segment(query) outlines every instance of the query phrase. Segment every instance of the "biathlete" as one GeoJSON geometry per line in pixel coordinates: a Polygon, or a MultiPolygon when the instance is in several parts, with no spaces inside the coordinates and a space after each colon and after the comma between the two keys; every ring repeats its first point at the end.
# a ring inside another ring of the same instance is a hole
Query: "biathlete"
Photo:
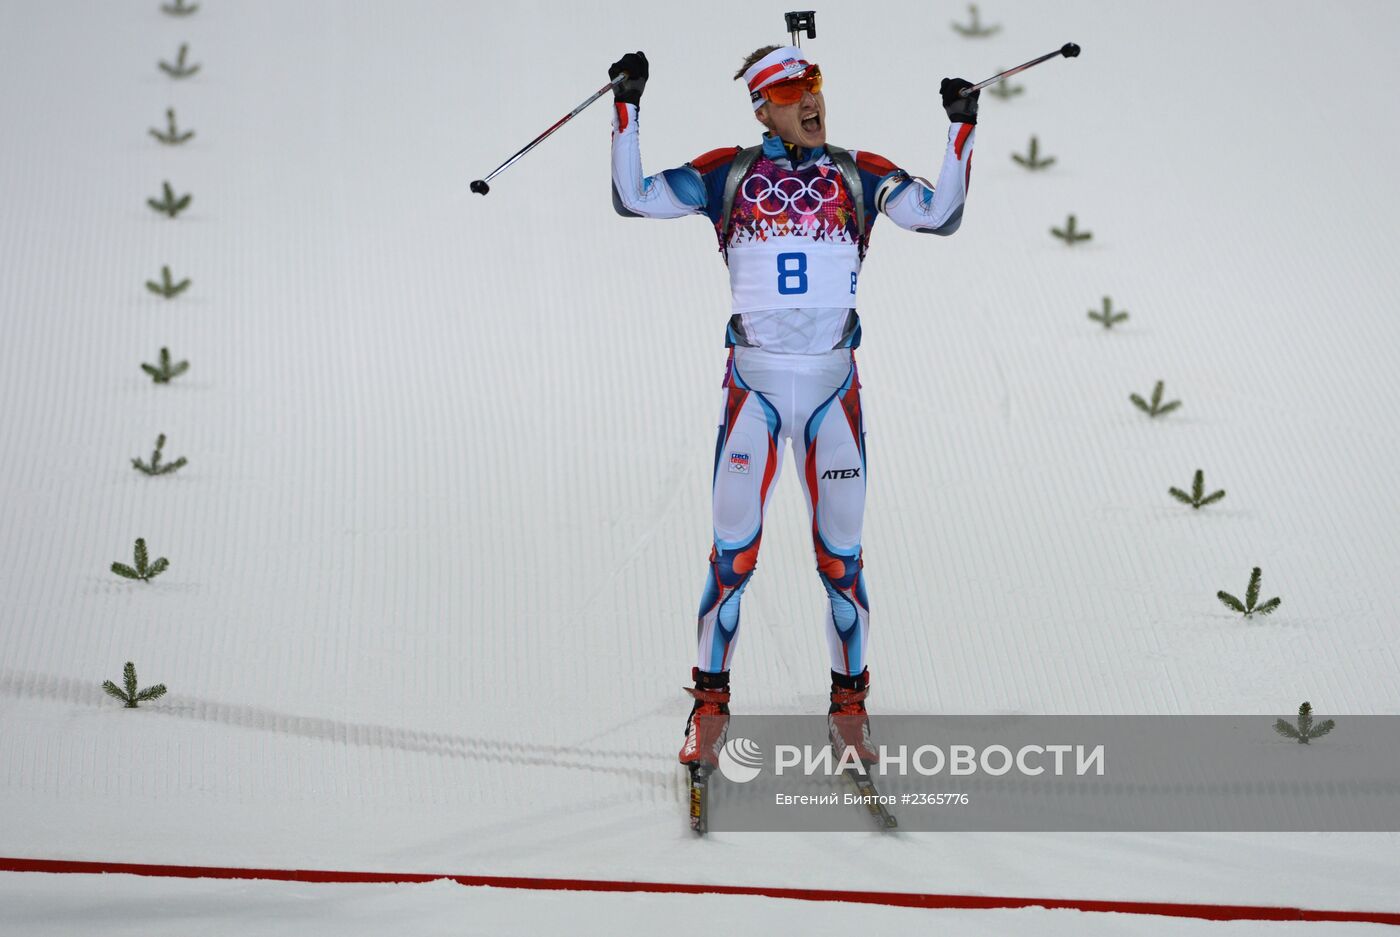
{"type": "Polygon", "coordinates": [[[628,75],[615,89],[611,159],[614,207],[623,216],[658,218],[705,215],[714,226],[731,282],[732,310],[725,337],[729,351],[712,476],[713,540],[699,611],[692,708],[679,758],[688,767],[714,768],[727,731],[731,668],[743,592],[753,575],[761,541],[765,507],[790,439],[808,507],[818,575],[830,601],[823,621],[831,660],[830,732],[838,751],[851,746],[863,761],[875,761],[866,714],[869,611],[861,545],[866,483],[866,441],[854,351],[862,338],[856,300],[859,273],[876,217],[883,214],[907,230],[947,236],[959,229],[968,189],[980,91],[960,97],[970,81],[944,78],[939,91],[951,125],[936,184],[914,177],[877,154],[828,145],[821,70],[796,47],[767,46],[751,53],[734,77],[744,81],[754,116],[765,129],[759,146],[713,149],[680,167],[644,176],[639,149],[639,102],[650,71],[643,52],[628,53],[610,67],[609,78],[628,75]]]}

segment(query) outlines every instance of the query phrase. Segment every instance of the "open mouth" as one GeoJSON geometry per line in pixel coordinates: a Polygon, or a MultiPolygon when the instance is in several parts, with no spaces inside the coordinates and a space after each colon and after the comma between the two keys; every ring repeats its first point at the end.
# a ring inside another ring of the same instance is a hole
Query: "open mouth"
{"type": "Polygon", "coordinates": [[[811,133],[815,133],[820,131],[822,126],[820,114],[815,113],[802,117],[800,124],[804,131],[811,133]]]}

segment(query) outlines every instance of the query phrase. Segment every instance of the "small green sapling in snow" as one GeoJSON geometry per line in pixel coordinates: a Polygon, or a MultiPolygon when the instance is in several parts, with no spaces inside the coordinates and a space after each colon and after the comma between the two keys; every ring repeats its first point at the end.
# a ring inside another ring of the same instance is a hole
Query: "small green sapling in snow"
{"type": "Polygon", "coordinates": [[[1218,490],[1208,495],[1204,494],[1203,470],[1197,469],[1194,476],[1191,493],[1189,494],[1175,487],[1169,488],[1169,493],[1180,501],[1190,505],[1196,510],[1222,499],[1227,493],[1223,490],[1218,490]]]}
{"type": "Polygon", "coordinates": [[[163,185],[163,198],[159,200],[152,198],[147,198],[147,203],[155,211],[166,214],[173,219],[191,203],[192,197],[189,193],[177,198],[169,182],[165,181],[163,185]]]}
{"type": "Polygon", "coordinates": [[[172,64],[162,61],[158,63],[161,70],[174,78],[188,78],[198,72],[200,68],[199,64],[187,65],[186,60],[188,49],[188,44],[181,44],[176,62],[172,64]]]}
{"type": "Polygon", "coordinates": [[[985,26],[981,25],[978,7],[974,4],[969,5],[970,23],[966,25],[955,23],[951,23],[952,28],[965,37],[980,38],[989,36],[1000,30],[1000,25],[985,26]]]}
{"type": "Polygon", "coordinates": [[[1075,215],[1069,214],[1065,228],[1054,228],[1050,229],[1053,235],[1065,241],[1067,245],[1071,246],[1082,241],[1086,241],[1092,238],[1092,233],[1087,231],[1082,232],[1077,229],[1077,220],[1075,215]]]}
{"type": "Polygon", "coordinates": [[[141,368],[152,377],[154,383],[167,383],[185,372],[189,367],[189,361],[172,362],[168,348],[161,347],[159,357],[160,363],[158,367],[147,363],[141,363],[141,368]]]}
{"type": "Polygon", "coordinates": [[[1163,404],[1162,400],[1164,388],[1164,382],[1159,380],[1155,385],[1150,403],[1136,393],[1130,394],[1130,401],[1153,418],[1164,415],[1179,407],[1181,402],[1177,400],[1163,404]]]}
{"type": "Polygon", "coordinates": [[[143,538],[137,538],[135,542],[134,555],[134,568],[118,562],[112,562],[111,571],[125,578],[141,580],[147,582],[167,569],[170,563],[163,557],[159,558],[153,563],[148,563],[148,557],[146,544],[143,538]]]}
{"type": "Polygon", "coordinates": [[[1037,170],[1047,168],[1057,162],[1055,157],[1039,157],[1038,138],[1033,135],[1030,139],[1028,156],[1012,153],[1012,159],[1019,164],[1030,170],[1037,170]]]}
{"type": "Polygon", "coordinates": [[[1255,614],[1263,616],[1271,613],[1281,605],[1281,599],[1277,597],[1272,598],[1261,605],[1257,604],[1259,594],[1261,578],[1261,568],[1254,567],[1247,588],[1244,602],[1222,590],[1217,593],[1218,599],[1229,608],[1242,614],[1247,618],[1255,614]]]}
{"type": "Polygon", "coordinates": [[[191,280],[187,278],[177,283],[173,281],[169,266],[162,266],[162,282],[146,281],[148,290],[167,299],[173,298],[181,293],[190,286],[191,280]]]}
{"type": "MultiPolygon", "coordinates": [[[[1013,85],[1009,79],[1005,79],[996,83],[985,90],[994,97],[1004,100],[1009,99],[1024,92],[1024,87],[1020,85],[1013,85]]],[[[998,73],[1008,70],[1004,68],[998,68],[998,73]]]]}
{"type": "Polygon", "coordinates": [[[177,128],[174,108],[166,110],[168,129],[164,132],[150,128],[149,133],[163,144],[172,145],[177,145],[185,143],[194,136],[194,130],[182,133],[177,128]]]}
{"type": "Polygon", "coordinates": [[[159,434],[150,464],[146,464],[138,457],[131,460],[134,468],[150,476],[172,473],[187,464],[186,458],[182,456],[169,464],[161,465],[162,451],[166,438],[164,434],[159,434]]]}
{"type": "Polygon", "coordinates": [[[1310,739],[1317,738],[1329,733],[1335,727],[1335,720],[1329,719],[1319,723],[1314,723],[1311,704],[1305,700],[1299,708],[1296,726],[1280,718],[1274,723],[1274,730],[1280,735],[1294,739],[1300,744],[1309,744],[1310,739]]]}
{"type": "Polygon", "coordinates": [[[1087,315],[1090,319],[1101,323],[1105,329],[1109,329],[1114,325],[1129,318],[1128,312],[1124,310],[1113,312],[1111,298],[1104,295],[1102,312],[1089,310],[1087,315]]]}
{"type": "Polygon", "coordinates": [[[124,702],[126,708],[138,708],[138,703],[154,700],[162,696],[167,692],[167,688],[161,683],[143,690],[137,691],[138,685],[133,661],[127,662],[124,667],[124,689],[118,688],[112,681],[104,681],[102,688],[110,695],[124,702]]]}

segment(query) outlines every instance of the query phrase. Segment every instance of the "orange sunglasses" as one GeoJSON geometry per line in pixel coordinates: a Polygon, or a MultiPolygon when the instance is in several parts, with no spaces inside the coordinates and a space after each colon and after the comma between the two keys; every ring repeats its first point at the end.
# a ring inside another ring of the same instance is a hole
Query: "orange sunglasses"
{"type": "Polygon", "coordinates": [[[760,94],[769,101],[778,105],[790,105],[798,103],[806,92],[816,94],[822,90],[822,76],[819,66],[813,64],[808,67],[801,76],[774,83],[760,90],[760,94]]]}

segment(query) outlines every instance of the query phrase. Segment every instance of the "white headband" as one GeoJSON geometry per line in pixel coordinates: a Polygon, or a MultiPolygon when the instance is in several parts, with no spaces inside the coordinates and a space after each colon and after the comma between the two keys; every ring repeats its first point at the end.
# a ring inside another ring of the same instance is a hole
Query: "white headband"
{"type": "Polygon", "coordinates": [[[797,47],[789,46],[776,49],[756,62],[745,71],[743,77],[750,93],[752,105],[755,112],[765,101],[760,91],[769,85],[801,75],[812,64],[804,58],[801,50],[797,47]]]}

